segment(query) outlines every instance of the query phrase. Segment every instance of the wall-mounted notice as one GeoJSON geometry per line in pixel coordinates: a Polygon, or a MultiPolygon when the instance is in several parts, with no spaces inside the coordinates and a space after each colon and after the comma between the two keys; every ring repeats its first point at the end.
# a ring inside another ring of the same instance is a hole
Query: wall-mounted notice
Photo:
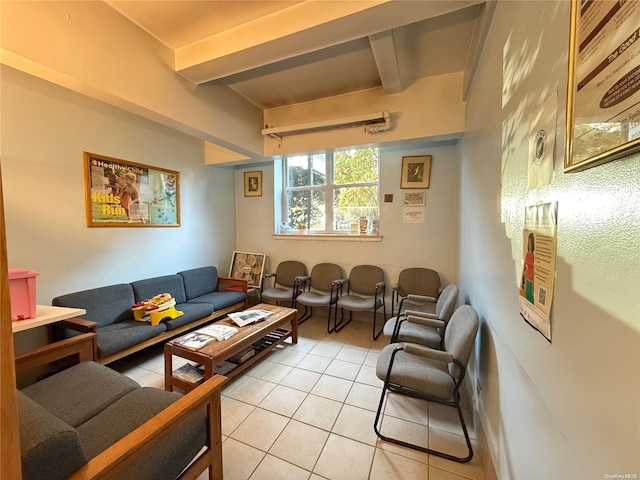
{"type": "Polygon", "coordinates": [[[557,206],[557,202],[526,206],[523,236],[523,266],[520,281],[520,291],[519,302],[521,315],[530,325],[541,333],[547,340],[551,341],[551,333],[550,312],[553,296],[556,254],[557,206]]]}
{"type": "Polygon", "coordinates": [[[424,207],[403,207],[402,212],[402,223],[425,223],[425,211],[424,207]]]}

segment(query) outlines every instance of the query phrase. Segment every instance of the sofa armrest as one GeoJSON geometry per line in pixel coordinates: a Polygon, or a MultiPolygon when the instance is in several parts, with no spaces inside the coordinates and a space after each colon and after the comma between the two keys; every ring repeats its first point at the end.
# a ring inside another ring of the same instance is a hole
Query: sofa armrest
{"type": "Polygon", "coordinates": [[[247,280],[243,279],[234,278],[228,277],[219,277],[218,280],[219,285],[226,285],[230,287],[234,287],[233,289],[241,290],[245,293],[245,297],[244,308],[247,308],[248,304],[248,285],[247,280]]]}
{"type": "Polygon", "coordinates": [[[95,457],[69,477],[69,480],[110,479],[117,478],[127,468],[136,462],[138,458],[152,450],[156,443],[163,441],[171,431],[198,413],[201,408],[207,406],[207,445],[179,478],[195,478],[208,467],[212,469],[213,478],[222,478],[222,470],[220,390],[226,380],[224,376],[216,375],[172,404],[95,457]]]}
{"type": "Polygon", "coordinates": [[[247,282],[245,279],[241,279],[228,277],[220,277],[218,278],[219,284],[220,284],[232,286],[237,286],[242,287],[242,291],[247,292],[248,288],[247,282]]]}
{"type": "Polygon", "coordinates": [[[97,322],[76,317],[70,319],[62,320],[52,325],[56,328],[65,328],[83,333],[96,332],[97,326],[97,322]]]}
{"type": "Polygon", "coordinates": [[[79,362],[95,360],[96,342],[96,333],[85,333],[73,337],[52,343],[36,348],[15,356],[15,366],[16,372],[24,371],[39,366],[45,365],[77,354],[79,362]]]}

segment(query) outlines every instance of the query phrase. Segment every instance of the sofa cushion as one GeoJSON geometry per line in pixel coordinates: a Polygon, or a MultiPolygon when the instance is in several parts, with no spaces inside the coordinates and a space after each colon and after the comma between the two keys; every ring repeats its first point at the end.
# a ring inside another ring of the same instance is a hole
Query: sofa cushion
{"type": "Polygon", "coordinates": [[[187,301],[203,295],[218,290],[218,272],[216,266],[206,266],[183,271],[177,273],[183,278],[187,301]]]}
{"type": "Polygon", "coordinates": [[[23,393],[18,390],[17,395],[17,404],[19,415],[19,419],[22,471],[22,479],[27,480],[60,480],[64,479],[87,462],[88,458],[80,440],[80,436],[76,430],[46,410],[23,393]]]}
{"type": "Polygon", "coordinates": [[[135,381],[107,367],[94,362],[83,362],[24,388],[22,392],[49,412],[72,427],[76,427],[89,419],[123,396],[140,387],[135,381]]]}
{"type": "Polygon", "coordinates": [[[173,274],[145,279],[132,282],[131,284],[133,288],[136,303],[150,298],[162,293],[169,293],[173,297],[177,304],[183,303],[187,300],[183,281],[183,277],[177,274],[173,274]]]}
{"type": "Polygon", "coordinates": [[[125,320],[129,319],[133,319],[133,313],[131,309],[132,304],[135,303],[133,289],[130,284],[117,284],[58,296],[52,300],[52,305],[57,306],[77,308],[82,308],[86,310],[86,314],[82,317],[95,322],[101,327],[125,320]]]}
{"type": "Polygon", "coordinates": [[[133,320],[128,320],[106,326],[98,329],[97,340],[99,358],[104,358],[125,349],[136,345],[144,341],[152,338],[166,331],[168,327],[162,322],[155,326],[151,326],[149,322],[145,322],[133,320]]]}
{"type": "Polygon", "coordinates": [[[183,315],[174,319],[168,318],[162,321],[166,326],[167,330],[172,330],[210,315],[214,312],[214,307],[212,304],[204,303],[182,303],[175,306],[176,310],[183,312],[183,315]]]}
{"type": "MultiPolygon", "coordinates": [[[[128,394],[82,425],[77,429],[87,452],[87,457],[92,458],[180,398],[179,394],[153,388],[143,387],[128,394]]],[[[206,442],[206,414],[203,406],[201,414],[195,416],[176,429],[169,432],[167,438],[152,449],[150,453],[142,457],[131,467],[122,474],[120,478],[143,480],[174,480],[206,442]]]]}
{"type": "Polygon", "coordinates": [[[207,303],[213,305],[215,311],[220,310],[245,301],[246,296],[244,292],[232,291],[217,291],[215,292],[211,292],[189,300],[188,303],[207,303]]]}

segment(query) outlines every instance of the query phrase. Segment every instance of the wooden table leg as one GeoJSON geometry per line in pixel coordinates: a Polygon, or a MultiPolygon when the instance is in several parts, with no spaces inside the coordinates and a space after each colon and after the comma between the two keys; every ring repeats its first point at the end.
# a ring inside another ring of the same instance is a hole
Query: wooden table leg
{"type": "Polygon", "coordinates": [[[298,340],[298,315],[297,310],[293,315],[293,317],[291,323],[291,336],[292,342],[293,344],[297,344],[298,340]]]}
{"type": "Polygon", "coordinates": [[[170,392],[173,391],[172,376],[173,369],[172,368],[172,354],[171,347],[167,344],[165,344],[164,349],[164,362],[165,390],[170,392]]]}

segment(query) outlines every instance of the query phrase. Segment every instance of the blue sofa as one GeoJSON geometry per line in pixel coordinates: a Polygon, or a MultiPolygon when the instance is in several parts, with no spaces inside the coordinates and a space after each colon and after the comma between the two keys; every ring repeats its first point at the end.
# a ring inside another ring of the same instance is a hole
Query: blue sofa
{"type": "Polygon", "coordinates": [[[57,340],[82,333],[96,331],[97,337],[96,362],[107,364],[147,347],[167,340],[194,328],[221,318],[230,312],[244,309],[247,304],[247,284],[245,280],[219,277],[215,266],[208,266],[183,271],[173,274],[134,281],[130,283],[113,285],[61,295],[52,300],[52,305],[86,309],[84,317],[60,322],[54,334],[57,340]],[[135,320],[131,308],[134,303],[150,298],[161,293],[170,293],[176,301],[176,309],[185,314],[177,318],[164,320],[156,326],[135,320]]]}

